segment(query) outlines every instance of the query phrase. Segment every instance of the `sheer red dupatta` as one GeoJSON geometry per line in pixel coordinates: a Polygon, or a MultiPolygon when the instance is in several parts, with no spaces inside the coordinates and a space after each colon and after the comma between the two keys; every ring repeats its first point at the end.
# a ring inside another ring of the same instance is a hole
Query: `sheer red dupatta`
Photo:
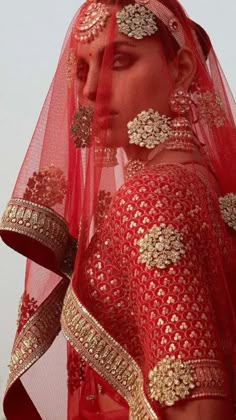
{"type": "MultiPolygon", "coordinates": [[[[43,379],[34,376],[33,365],[65,363],[65,355],[60,358],[61,327],[68,344],[64,341],[63,348],[67,347],[68,382],[55,381],[52,393],[60,395],[67,405],[67,419],[77,418],[84,409],[104,413],[96,402],[89,403],[83,395],[79,370],[84,360],[90,367],[91,378],[102,377],[101,382],[108,383],[107,393],[126,410],[129,405],[130,418],[151,419],[163,418],[164,399],[152,397],[151,379],[156,365],[167,357],[181,357],[184,363],[190,363],[200,384],[184,398],[210,397],[214,392],[217,398],[230,398],[233,378],[225,379],[226,372],[232,370],[235,329],[235,237],[232,227],[226,226],[222,217],[212,177],[217,180],[226,222],[234,223],[230,217],[230,193],[235,194],[236,184],[234,166],[236,145],[235,140],[234,102],[208,38],[202,40],[203,32],[190,21],[176,1],[160,2],[151,0],[143,6],[154,13],[160,28],[160,37],[164,45],[162,53],[165,64],[159,77],[167,78],[173,86],[169,70],[169,56],[174,57],[179,46],[188,46],[196,57],[197,69],[194,83],[191,87],[191,118],[204,165],[200,175],[194,164],[184,169],[178,166],[162,165],[156,169],[145,168],[125,182],[127,158],[120,144],[115,158],[108,147],[110,131],[109,113],[113,105],[113,93],[116,88],[116,74],[113,69],[114,47],[113,43],[117,38],[116,4],[109,5],[109,15],[94,36],[94,42],[99,39],[104,48],[96,71],[97,84],[95,97],[85,100],[78,71],[78,58],[86,45],[93,45],[92,37],[87,44],[77,36],[78,26],[83,20],[91,2],[86,3],[76,15],[69,28],[56,71],[12,195],[1,224],[1,236],[6,243],[28,258],[24,291],[10,366],[10,376],[5,401],[5,411],[8,418],[39,418],[47,415],[48,406],[44,406],[43,379]],[[172,226],[176,234],[183,235],[184,255],[175,264],[163,268],[151,267],[141,258],[138,242],[155,227],[172,226]],[[217,377],[221,385],[212,387],[199,380],[200,371],[217,377]],[[59,358],[41,358],[50,347],[59,358]],[[190,310],[200,296],[202,300],[195,311],[190,310]],[[180,321],[171,332],[174,314],[180,321]],[[199,319],[205,305],[206,319],[199,319]],[[182,305],[185,309],[178,314],[177,305],[182,305]],[[102,107],[104,115],[101,128],[100,112],[102,107]],[[107,153],[114,164],[107,163],[107,153]],[[213,326],[208,338],[208,324],[213,326]],[[194,319],[185,320],[190,312],[194,319]],[[197,360],[204,361],[198,369],[197,360]],[[206,338],[199,333],[203,328],[206,338]],[[189,339],[192,332],[198,336],[189,339]],[[204,247],[204,240],[207,245],[208,255],[204,247]],[[188,340],[190,347],[183,347],[188,340]],[[193,276],[196,284],[191,285],[193,276]]],[[[128,81],[121,86],[119,96],[125,98],[129,91],[128,81]]],[[[121,138],[127,129],[121,126],[121,138]]],[[[122,109],[123,113],[129,115],[129,109],[122,109]]]]}

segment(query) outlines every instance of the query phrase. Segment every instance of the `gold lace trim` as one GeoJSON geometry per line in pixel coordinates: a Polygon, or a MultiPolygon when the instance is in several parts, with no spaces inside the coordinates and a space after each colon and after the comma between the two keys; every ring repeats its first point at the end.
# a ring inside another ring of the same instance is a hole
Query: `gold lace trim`
{"type": "Polygon", "coordinates": [[[69,288],[65,298],[62,311],[61,324],[62,330],[66,338],[78,353],[116,390],[125,398],[129,405],[130,411],[130,420],[158,420],[158,417],[153,410],[144,393],[142,372],[136,363],[128,353],[112,338],[81,304],[78,300],[73,290],[69,288]]]}
{"type": "Polygon", "coordinates": [[[14,344],[9,367],[10,371],[7,386],[7,391],[11,385],[43,355],[48,349],[56,337],[60,330],[60,317],[62,306],[68,283],[66,280],[62,280],[45,301],[44,303],[40,305],[33,316],[26,323],[17,337],[14,344]]]}
{"type": "Polygon", "coordinates": [[[66,223],[63,218],[48,208],[35,203],[18,198],[14,198],[10,200],[4,213],[0,225],[0,230],[13,232],[24,235],[37,241],[51,250],[55,254],[56,258],[60,261],[64,253],[67,244],[68,236],[68,231],[66,223]]]}

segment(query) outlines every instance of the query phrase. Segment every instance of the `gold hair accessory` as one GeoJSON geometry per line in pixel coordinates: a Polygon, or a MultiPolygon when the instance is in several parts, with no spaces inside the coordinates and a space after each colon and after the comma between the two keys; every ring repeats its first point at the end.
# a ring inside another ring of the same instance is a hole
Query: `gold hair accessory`
{"type": "Polygon", "coordinates": [[[170,125],[171,119],[165,115],[161,115],[156,111],[150,109],[147,111],[143,111],[137,115],[134,119],[127,124],[128,130],[129,143],[137,145],[141,147],[145,147],[149,149],[153,149],[158,145],[163,144],[172,134],[172,130],[170,125]]]}
{"type": "Polygon", "coordinates": [[[81,12],[80,18],[78,24],[75,25],[74,30],[74,35],[76,40],[83,42],[91,42],[104,28],[107,20],[110,15],[109,9],[105,4],[93,2],[88,4],[85,3],[84,7],[81,12]]]}
{"type": "Polygon", "coordinates": [[[136,39],[141,39],[147,36],[150,36],[154,34],[158,31],[155,14],[149,10],[145,6],[138,4],[129,4],[116,13],[116,19],[119,32],[136,39]]]}
{"type": "Polygon", "coordinates": [[[70,129],[72,137],[74,141],[76,149],[77,148],[82,148],[87,147],[90,145],[90,141],[92,130],[91,124],[92,126],[93,109],[89,107],[85,107],[81,105],[79,105],[78,109],[75,111],[70,129]]]}

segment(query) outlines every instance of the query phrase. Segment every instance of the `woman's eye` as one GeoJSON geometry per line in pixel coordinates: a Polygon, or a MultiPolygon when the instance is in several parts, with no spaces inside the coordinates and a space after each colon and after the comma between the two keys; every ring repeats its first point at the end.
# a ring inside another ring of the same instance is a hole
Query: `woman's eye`
{"type": "Polygon", "coordinates": [[[113,68],[114,70],[119,69],[125,68],[129,66],[131,64],[132,60],[132,58],[127,54],[118,54],[114,56],[113,63],[113,68]]]}

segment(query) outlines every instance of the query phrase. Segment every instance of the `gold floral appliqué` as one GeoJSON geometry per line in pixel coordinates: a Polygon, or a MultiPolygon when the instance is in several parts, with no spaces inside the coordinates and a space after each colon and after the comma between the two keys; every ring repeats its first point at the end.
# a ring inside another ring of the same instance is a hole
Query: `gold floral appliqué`
{"type": "Polygon", "coordinates": [[[176,264],[185,253],[185,249],[182,240],[182,235],[170,225],[161,224],[160,226],[154,225],[138,242],[140,255],[139,258],[139,262],[144,263],[149,268],[153,267],[157,267],[161,269],[165,269],[168,265],[172,264],[176,264]]]}
{"type": "Polygon", "coordinates": [[[219,198],[219,204],[221,212],[223,219],[226,224],[227,225],[235,230],[236,230],[236,194],[230,193],[222,197],[219,198]]]}
{"type": "Polygon", "coordinates": [[[44,168],[38,172],[34,172],[32,177],[29,178],[25,192],[22,199],[29,201],[48,207],[52,207],[63,202],[64,197],[67,189],[67,185],[63,171],[53,165],[44,168]]]}
{"type": "Polygon", "coordinates": [[[67,61],[66,65],[68,86],[69,84],[69,87],[72,81],[72,80],[76,73],[76,55],[74,49],[70,49],[68,53],[67,61]]]}
{"type": "Polygon", "coordinates": [[[188,362],[184,362],[179,358],[176,359],[175,356],[166,356],[165,358],[158,362],[156,366],[149,372],[149,382],[150,398],[153,400],[158,401],[161,405],[166,406],[172,406],[178,401],[186,398],[195,387],[194,378],[194,374],[193,369],[188,362]]]}

